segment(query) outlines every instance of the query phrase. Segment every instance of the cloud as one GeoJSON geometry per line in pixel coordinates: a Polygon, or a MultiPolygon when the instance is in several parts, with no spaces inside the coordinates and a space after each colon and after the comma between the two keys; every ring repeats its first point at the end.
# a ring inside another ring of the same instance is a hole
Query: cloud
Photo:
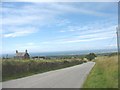
{"type": "Polygon", "coordinates": [[[12,38],[21,36],[25,36],[36,32],[37,30],[33,28],[20,28],[17,30],[11,30],[11,32],[6,33],[2,35],[3,37],[7,38],[12,37],[12,38]]]}
{"type": "Polygon", "coordinates": [[[50,20],[49,22],[45,22],[50,18],[51,18],[51,21],[54,16],[52,13],[45,13],[44,9],[43,11],[39,11],[42,9],[38,10],[37,11],[35,7],[33,11],[32,9],[34,8],[30,7],[29,8],[25,7],[23,8],[17,10],[16,8],[12,8],[11,10],[11,8],[5,11],[5,14],[3,11],[3,15],[2,22],[3,20],[2,24],[5,25],[15,26],[28,25],[32,25],[36,26],[40,25],[38,26],[46,25],[46,23],[50,23],[50,20]]]}
{"type": "Polygon", "coordinates": [[[101,40],[108,39],[112,37],[98,37],[100,38],[95,38],[85,39],[81,39],[69,40],[62,42],[65,43],[73,43],[84,42],[88,42],[101,40]]]}
{"type": "Polygon", "coordinates": [[[27,43],[27,45],[34,45],[34,43],[30,42],[31,43],[27,43]]]}
{"type": "Polygon", "coordinates": [[[110,47],[117,47],[117,44],[110,44],[112,45],[107,45],[110,47]]]}
{"type": "MultiPolygon", "coordinates": [[[[19,3],[3,3],[2,8],[3,9],[2,11],[3,15],[2,20],[2,25],[4,29],[5,26],[5,30],[3,29],[3,32],[7,32],[2,36],[6,37],[10,37],[23,36],[27,35],[31,33],[34,33],[34,31],[30,30],[18,31],[9,33],[9,28],[14,27],[13,30],[18,29],[20,28],[18,27],[31,26],[33,28],[37,28],[37,29],[42,27],[55,26],[55,25],[60,27],[63,26],[72,24],[73,23],[69,20],[64,18],[60,18],[60,16],[71,13],[83,14],[97,16],[108,16],[108,14],[106,13],[104,13],[99,10],[93,9],[89,9],[88,6],[82,5],[80,7],[74,3],[61,3],[56,2],[52,3],[23,3],[23,5],[19,5],[19,3]],[[18,28],[16,28],[17,26],[18,28]]],[[[67,30],[64,29],[59,32],[69,32],[67,31],[73,32],[82,30],[86,30],[85,28],[89,29],[87,28],[89,27],[81,27],[78,26],[74,27],[67,27],[67,30]]],[[[100,8],[100,5],[99,6],[100,8]]]]}
{"type": "Polygon", "coordinates": [[[25,17],[15,16],[13,14],[13,17],[9,17],[5,18],[2,19],[3,22],[1,23],[4,25],[24,25],[33,23],[34,24],[33,22],[37,20],[42,20],[39,16],[39,18],[36,16],[23,16],[25,17]]]}
{"type": "Polygon", "coordinates": [[[58,26],[64,26],[72,23],[68,20],[66,19],[59,19],[55,21],[55,24],[58,26]]]}
{"type": "MultiPolygon", "coordinates": [[[[114,6],[116,5],[106,4],[108,5],[102,3],[100,4],[96,4],[90,3],[92,4],[86,3],[72,3],[62,2],[64,3],[56,2],[51,2],[43,3],[45,2],[35,3],[31,2],[27,3],[21,3],[3,3],[2,8],[3,8],[2,13],[2,24],[3,28],[2,36],[8,39],[4,39],[6,43],[11,43],[9,38],[14,38],[12,39],[11,39],[13,43],[10,45],[14,47],[14,45],[17,41],[19,38],[13,39],[16,37],[23,37],[23,35],[26,39],[24,41],[24,46],[21,40],[18,46],[15,47],[17,48],[21,48],[22,50],[28,48],[31,50],[33,49],[37,51],[42,49],[43,51],[46,50],[60,50],[62,46],[65,49],[71,45],[73,44],[75,48],[79,48],[75,46],[77,46],[80,42],[80,44],[92,42],[91,43],[102,41],[108,42],[112,37],[115,33],[116,23],[114,23],[116,19],[115,18],[115,14],[117,17],[117,14],[111,12],[112,8],[109,7],[114,6]],[[86,16],[91,17],[88,19],[86,19],[86,16]],[[29,35],[32,35],[36,37],[32,37],[29,35]],[[37,41],[37,43],[33,42],[32,41],[37,41]],[[29,37],[33,39],[31,41],[29,37]],[[107,20],[110,18],[112,20],[107,20]]],[[[8,44],[6,44],[6,48],[8,44]]]]}
{"type": "Polygon", "coordinates": [[[27,42],[25,43],[21,43],[23,44],[19,43],[15,44],[14,47],[14,51],[16,48],[17,50],[19,46],[19,50],[21,50],[22,51],[28,49],[26,50],[30,51],[34,49],[38,50],[37,49],[41,47],[36,43],[34,42],[27,42]]]}
{"type": "MultiPolygon", "coordinates": [[[[8,25],[6,24],[14,25],[21,24],[25,24],[29,23],[34,24],[33,22],[39,22],[40,24],[45,23],[46,23],[47,20],[48,22],[49,17],[52,21],[52,18],[56,20],[59,19],[55,17],[58,17],[60,15],[70,13],[84,14],[96,16],[108,16],[108,14],[106,13],[104,13],[99,10],[100,11],[92,9],[91,10],[88,6],[87,9],[85,6],[81,5],[81,7],[75,6],[73,3],[72,5],[68,3],[34,3],[28,4],[18,7],[15,5],[17,4],[11,3],[12,5],[8,7],[7,8],[8,4],[5,4],[5,6],[3,2],[2,12],[3,10],[3,24],[8,25]]],[[[65,24],[63,23],[69,23],[69,21],[65,20],[61,20],[57,22],[61,22],[57,25],[65,24]]],[[[19,3],[18,4],[19,6],[19,3]]],[[[97,9],[97,6],[96,7],[97,9]]]]}
{"type": "Polygon", "coordinates": [[[109,8],[110,4],[106,4],[103,3],[99,4],[97,2],[97,6],[96,3],[91,3],[93,4],[89,3],[79,3],[82,5],[78,6],[77,4],[73,3],[54,3],[50,5],[52,6],[51,7],[55,9],[52,9],[63,13],[74,13],[88,15],[95,16],[99,16],[99,17],[103,16],[103,17],[107,16],[111,16],[111,14],[109,13],[101,12],[105,9],[109,9],[110,7],[109,8]],[[103,7],[104,6],[105,6],[107,7],[101,8],[101,5],[103,7]],[[94,6],[95,4],[96,6],[96,10],[94,7],[94,6]],[[91,5],[86,5],[89,4],[91,5]],[[103,4],[104,4],[103,6],[102,4],[103,4]]]}
{"type": "MultiPolygon", "coordinates": [[[[66,33],[66,36],[65,37],[54,40],[46,41],[48,45],[49,44],[53,43],[56,44],[60,44],[71,43],[86,42],[97,41],[101,40],[105,40],[110,39],[116,36],[116,29],[117,25],[111,25],[110,23],[105,25],[104,23],[105,26],[99,24],[99,26],[96,26],[97,24],[94,26],[94,23],[93,25],[91,24],[92,25],[87,25],[84,27],[73,26],[69,28],[67,28],[67,29],[62,31],[62,30],[59,32],[66,33]],[[72,28],[71,30],[72,30],[73,29],[73,31],[73,33],[69,33],[71,32],[69,29],[72,28]],[[83,32],[81,32],[81,29],[83,29],[83,32]],[[76,28],[77,29],[74,29],[73,28],[76,28]]],[[[98,23],[97,21],[96,23],[98,23]]]]}
{"type": "Polygon", "coordinates": [[[87,42],[96,41],[110,39],[112,37],[108,36],[105,36],[107,37],[97,37],[93,38],[95,37],[87,38],[89,37],[79,38],[75,38],[75,37],[67,39],[62,39],[56,40],[52,40],[52,42],[50,41],[45,41],[48,42],[43,44],[62,44],[71,43],[75,43],[82,42],[80,43],[85,42],[87,42]]]}
{"type": "Polygon", "coordinates": [[[75,22],[73,26],[72,24],[67,26],[63,28],[61,28],[63,29],[57,32],[67,33],[73,32],[75,32],[71,34],[80,34],[78,35],[83,34],[93,34],[100,33],[109,32],[113,33],[116,29],[117,26],[116,23],[112,22],[112,20],[104,20],[100,21],[96,21],[91,23],[92,22],[85,24],[81,25],[83,24],[75,24],[75,22]]]}

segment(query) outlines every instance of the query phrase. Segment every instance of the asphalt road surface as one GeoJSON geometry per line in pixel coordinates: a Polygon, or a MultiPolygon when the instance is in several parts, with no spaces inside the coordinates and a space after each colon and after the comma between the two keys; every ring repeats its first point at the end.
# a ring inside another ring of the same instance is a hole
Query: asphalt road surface
{"type": "Polygon", "coordinates": [[[66,68],[57,70],[51,71],[45,73],[39,74],[34,75],[22,78],[8,81],[2,83],[2,88],[82,88],[82,86],[87,76],[91,70],[92,68],[95,64],[95,62],[88,62],[83,64],[82,64],[66,68]]]}

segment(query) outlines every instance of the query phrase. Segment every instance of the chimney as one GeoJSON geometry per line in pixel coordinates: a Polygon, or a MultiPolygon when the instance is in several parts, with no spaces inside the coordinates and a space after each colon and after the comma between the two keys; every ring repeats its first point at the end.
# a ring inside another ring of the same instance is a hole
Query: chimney
{"type": "Polygon", "coordinates": [[[16,53],[18,53],[18,50],[16,50],[16,53]]]}
{"type": "Polygon", "coordinates": [[[27,49],[26,48],[25,53],[27,53],[27,49]]]}

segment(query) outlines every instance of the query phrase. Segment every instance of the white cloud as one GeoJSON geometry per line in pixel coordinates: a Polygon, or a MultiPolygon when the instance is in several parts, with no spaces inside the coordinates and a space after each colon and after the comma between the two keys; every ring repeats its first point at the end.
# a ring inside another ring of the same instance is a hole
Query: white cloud
{"type": "Polygon", "coordinates": [[[107,36],[105,37],[97,37],[93,38],[95,37],[87,38],[76,38],[72,37],[74,38],[65,39],[61,39],[57,40],[47,41],[48,42],[43,44],[60,44],[73,43],[84,42],[88,42],[95,41],[104,40],[112,38],[112,37],[107,36]]]}
{"type": "Polygon", "coordinates": [[[96,41],[103,40],[112,39],[114,37],[115,39],[116,33],[116,26],[118,25],[113,25],[109,24],[105,26],[99,25],[98,27],[91,24],[90,26],[88,25],[84,26],[86,27],[82,27],[83,29],[84,28],[83,32],[81,32],[81,28],[80,26],[79,28],[77,25],[77,29],[73,29],[73,28],[76,28],[76,26],[72,27],[68,28],[65,30],[61,30],[60,32],[68,33],[65,35],[67,36],[65,37],[54,40],[46,41],[48,45],[49,44],[53,44],[51,43],[58,44],[73,43],[81,42],[85,42],[96,41]],[[75,31],[73,33],[69,33],[70,32],[69,29],[71,28],[75,31]],[[91,29],[88,28],[91,27],[91,29]]]}
{"type": "Polygon", "coordinates": [[[35,44],[31,42],[29,43],[27,43],[27,45],[31,45],[31,46],[35,44]]]}
{"type": "Polygon", "coordinates": [[[68,33],[71,32],[75,32],[72,34],[80,34],[78,35],[85,34],[90,34],[103,33],[108,32],[112,33],[116,31],[117,24],[116,26],[116,24],[111,22],[113,20],[104,20],[100,21],[96,21],[91,23],[90,21],[90,23],[81,25],[82,24],[78,25],[80,24],[72,25],[72,24],[65,27],[61,30],[58,32],[64,32],[68,33]]]}
{"type": "MultiPolygon", "coordinates": [[[[91,8],[92,6],[90,5],[91,7],[86,7],[85,4],[82,5],[81,3],[81,7],[78,8],[78,7],[75,6],[74,4],[70,4],[70,3],[62,3],[62,4],[61,3],[53,3],[53,4],[51,4],[51,7],[55,8],[53,10],[59,11],[59,12],[63,12],[63,13],[77,13],[77,14],[85,14],[85,15],[100,16],[101,17],[101,16],[111,16],[111,14],[108,13],[105,13],[105,12],[101,12],[101,9],[104,10],[105,8],[102,8],[100,9],[100,8],[97,9],[97,6],[96,6],[96,9],[93,8],[91,8]]],[[[99,7],[100,7],[100,4],[99,4],[99,7]]],[[[94,4],[93,5],[94,5],[94,4]]],[[[109,5],[108,6],[109,6],[109,5]]],[[[93,7],[94,7],[94,6],[93,7]]]]}
{"type": "MultiPolygon", "coordinates": [[[[12,7],[11,5],[11,8],[7,7],[3,7],[3,13],[6,13],[7,14],[5,18],[3,16],[3,24],[7,25],[8,24],[12,25],[23,24],[21,25],[29,23],[34,24],[33,22],[39,22],[39,24],[47,23],[45,22],[48,21],[49,17],[51,20],[52,18],[57,20],[59,18],[55,18],[59,15],[67,13],[71,12],[69,13],[85,14],[89,15],[102,16],[108,16],[108,14],[101,12],[100,11],[88,8],[87,8],[84,6],[82,6],[79,8],[74,5],[72,5],[68,3],[61,3],[63,4],[59,3],[31,3],[33,4],[28,4],[24,6],[17,8],[14,6],[12,7]]],[[[64,20],[60,20],[60,23],[58,25],[64,24],[65,23],[69,23],[69,21],[64,20]]]]}
{"type": "Polygon", "coordinates": [[[72,43],[85,42],[95,41],[98,40],[96,41],[101,40],[112,38],[110,37],[98,37],[100,38],[95,38],[85,39],[81,39],[69,40],[62,43],[72,43]]]}
{"type": "Polygon", "coordinates": [[[60,19],[56,20],[55,24],[57,25],[55,26],[63,26],[67,25],[71,23],[69,20],[65,19],[61,20],[63,19],[58,20],[60,19]]]}
{"type": "Polygon", "coordinates": [[[19,50],[22,51],[26,50],[27,48],[28,51],[32,51],[31,50],[40,48],[41,47],[34,42],[28,42],[26,43],[21,43],[23,44],[19,43],[15,44],[13,50],[13,51],[18,49],[19,46],[19,50]]]}
{"type": "Polygon", "coordinates": [[[11,37],[15,37],[24,36],[37,32],[35,31],[38,31],[33,28],[18,28],[20,29],[13,31],[15,30],[10,30],[12,31],[4,34],[4,32],[2,36],[6,38],[11,37]],[[26,30],[25,31],[25,29],[26,29],[26,30]]]}
{"type": "Polygon", "coordinates": [[[110,44],[112,45],[107,45],[110,47],[117,47],[117,44],[110,44]]]}
{"type": "Polygon", "coordinates": [[[32,24],[33,23],[34,25],[33,21],[34,22],[37,20],[42,20],[42,18],[41,17],[33,16],[22,16],[24,17],[18,16],[14,16],[13,14],[13,17],[9,17],[5,18],[2,19],[2,24],[5,25],[19,25],[32,24]]]}
{"type": "MultiPolygon", "coordinates": [[[[83,5],[81,7],[77,7],[73,4],[67,3],[59,3],[55,2],[53,3],[34,3],[28,4],[18,7],[17,7],[12,3],[11,5],[7,4],[6,7],[3,4],[3,19],[2,17],[3,32],[5,32],[3,36],[5,37],[9,37],[24,36],[29,34],[34,33],[35,30],[23,30],[23,29],[19,31],[14,31],[19,29],[19,27],[30,26],[37,29],[38,28],[40,29],[41,26],[52,26],[50,25],[64,26],[70,24],[71,24],[70,20],[65,19],[61,18],[57,18],[61,15],[63,15],[71,13],[83,14],[97,16],[108,16],[108,14],[101,12],[99,11],[101,10],[90,9],[87,7],[83,5]],[[14,30],[10,32],[9,33],[11,27],[15,27],[16,28],[11,28],[14,30]],[[4,28],[5,26],[5,30],[4,28]]],[[[78,26],[72,26],[74,27],[69,27],[59,31],[62,32],[68,32],[68,31],[72,32],[84,30],[88,29],[89,26],[80,27],[78,26]]],[[[102,9],[104,9],[103,7],[102,9]]]]}
{"type": "MultiPolygon", "coordinates": [[[[116,26],[117,25],[112,22],[116,22],[114,18],[118,15],[115,13],[112,14],[111,6],[115,6],[108,3],[108,5],[104,4],[95,4],[83,3],[79,5],[79,3],[69,3],[49,2],[45,3],[41,2],[42,3],[23,3],[25,4],[14,3],[3,5],[3,14],[2,21],[3,29],[2,36],[8,39],[3,39],[5,40],[5,44],[4,48],[9,49],[9,47],[14,47],[11,49],[18,49],[22,51],[26,49],[28,49],[28,51],[32,51],[34,50],[35,52],[40,51],[47,51],[64,50],[77,49],[75,50],[87,48],[89,49],[90,47],[95,48],[99,42],[101,42],[105,44],[113,37],[113,34],[115,37],[116,26]],[[95,16],[91,21],[84,18],[84,14],[86,16],[94,17],[95,16]],[[16,37],[23,37],[23,35],[26,39],[18,42],[19,38],[14,38],[16,37]],[[35,32],[36,36],[34,37],[28,36],[34,34],[35,32]],[[80,19],[81,17],[80,21],[75,19],[77,19],[76,14],[80,19]],[[109,18],[113,18],[113,20],[108,20],[109,18]],[[107,21],[103,21],[103,19],[107,19],[107,21]],[[40,30],[45,30],[45,32],[43,31],[37,31],[40,30]],[[9,40],[11,39],[8,38],[13,38],[10,42],[9,40]],[[29,37],[33,39],[30,40],[29,37]],[[12,46],[7,46],[7,45],[11,45],[12,46]],[[91,45],[87,44],[91,43],[91,45]],[[37,34],[38,32],[40,35],[37,34]],[[102,19],[101,21],[99,20],[102,19]],[[52,31],[47,31],[50,30],[52,31]],[[13,42],[12,44],[10,43],[13,42]]],[[[98,49],[102,46],[98,45],[98,49]]]]}

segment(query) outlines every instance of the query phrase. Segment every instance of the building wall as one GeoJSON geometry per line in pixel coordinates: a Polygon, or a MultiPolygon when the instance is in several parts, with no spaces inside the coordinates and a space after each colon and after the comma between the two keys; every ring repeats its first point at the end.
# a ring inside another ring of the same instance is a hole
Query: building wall
{"type": "Polygon", "coordinates": [[[30,59],[30,55],[27,53],[25,53],[24,56],[15,56],[15,59],[30,59]]]}
{"type": "Polygon", "coordinates": [[[24,59],[24,56],[15,56],[15,59],[24,59]]]}
{"type": "Polygon", "coordinates": [[[27,53],[25,53],[24,58],[25,59],[30,59],[30,55],[27,53]]]}

